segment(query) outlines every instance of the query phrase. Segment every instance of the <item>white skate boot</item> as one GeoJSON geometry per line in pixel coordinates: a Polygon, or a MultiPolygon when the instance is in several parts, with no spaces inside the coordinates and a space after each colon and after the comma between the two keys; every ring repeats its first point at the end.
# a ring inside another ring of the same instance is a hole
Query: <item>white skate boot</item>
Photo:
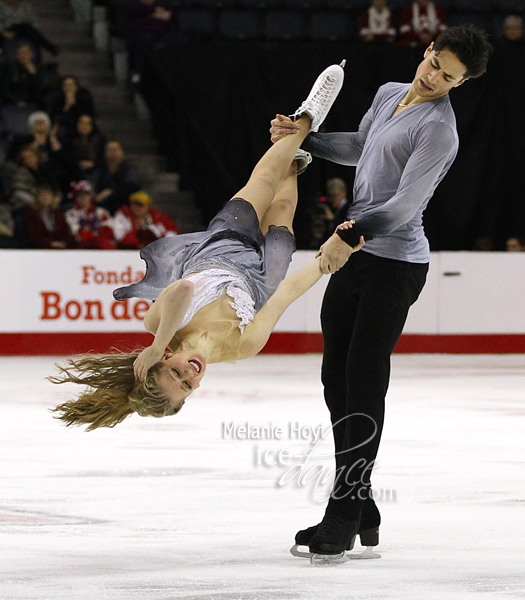
{"type": "Polygon", "coordinates": [[[343,69],[346,61],[344,59],[340,65],[333,65],[324,70],[319,76],[313,86],[307,98],[291,117],[295,119],[305,113],[309,115],[312,119],[311,132],[317,132],[320,126],[326,117],[342,86],[344,78],[344,73],[343,69]]]}

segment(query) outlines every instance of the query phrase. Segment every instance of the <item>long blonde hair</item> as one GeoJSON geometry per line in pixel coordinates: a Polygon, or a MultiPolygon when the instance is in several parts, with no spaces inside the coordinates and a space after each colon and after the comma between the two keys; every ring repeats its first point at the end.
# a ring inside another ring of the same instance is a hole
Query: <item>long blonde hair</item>
{"type": "Polygon", "coordinates": [[[160,361],[150,368],[144,382],[137,381],[134,375],[133,364],[141,350],[130,353],[116,353],[99,355],[88,354],[76,359],[69,359],[64,366],[56,364],[60,376],[52,376],[47,378],[50,382],[57,384],[70,382],[88,386],[77,398],[58,405],[52,412],[58,413],[56,417],[67,425],[88,425],[86,432],[101,427],[113,427],[135,412],[142,416],[161,417],[174,414],[180,410],[182,404],[174,406],[158,384],[158,376],[163,365],[160,361]]]}

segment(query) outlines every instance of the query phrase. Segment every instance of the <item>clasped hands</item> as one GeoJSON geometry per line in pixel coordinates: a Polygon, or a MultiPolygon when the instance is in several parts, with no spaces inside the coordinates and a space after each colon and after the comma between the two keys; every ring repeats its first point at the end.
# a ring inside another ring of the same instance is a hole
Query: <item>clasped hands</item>
{"type": "MultiPolygon", "coordinates": [[[[348,244],[335,232],[320,248],[315,258],[320,258],[320,262],[319,266],[323,274],[333,274],[343,267],[350,257],[351,253],[359,251],[364,246],[365,242],[363,236],[360,237],[360,241],[358,245],[353,247],[348,244]]],[[[352,228],[356,221],[350,220],[339,225],[336,230],[342,230],[352,228]]]]}

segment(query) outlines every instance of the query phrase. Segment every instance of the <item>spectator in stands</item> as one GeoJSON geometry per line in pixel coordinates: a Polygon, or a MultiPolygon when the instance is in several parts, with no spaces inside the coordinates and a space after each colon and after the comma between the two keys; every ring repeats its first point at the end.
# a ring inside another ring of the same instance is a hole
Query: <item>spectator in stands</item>
{"type": "Polygon", "coordinates": [[[391,43],[395,40],[396,32],[393,22],[393,16],[387,5],[387,0],[371,0],[371,4],[367,11],[362,14],[360,20],[360,30],[359,34],[361,39],[366,42],[372,42],[391,43]]]}
{"type": "Polygon", "coordinates": [[[523,32],[523,21],[522,16],[510,15],[505,18],[503,29],[503,36],[505,41],[514,44],[518,43],[522,45],[524,41],[523,32]]]}
{"type": "Polygon", "coordinates": [[[65,150],[71,162],[72,174],[71,181],[85,179],[90,179],[90,176],[94,176],[95,170],[103,165],[103,160],[105,143],[105,139],[96,126],[91,115],[83,114],[78,118],[76,128],[76,134],[69,142],[65,143],[65,150]]]}
{"type": "Polygon", "coordinates": [[[26,0],[0,0],[0,30],[2,33],[1,39],[3,42],[4,52],[7,56],[7,60],[12,62],[12,46],[14,41],[22,39],[27,40],[37,47],[42,47],[54,55],[58,55],[58,50],[56,46],[49,41],[41,32],[38,27],[37,19],[32,6],[30,2],[26,0]]]}
{"type": "Polygon", "coordinates": [[[40,165],[40,153],[30,144],[21,147],[17,155],[15,168],[12,176],[10,202],[13,211],[18,211],[33,203],[37,188],[41,185],[46,185],[52,189],[54,182],[52,178],[40,165]]]}
{"type": "Polygon", "coordinates": [[[127,249],[140,249],[158,239],[178,234],[178,227],[169,217],[160,211],[151,207],[152,199],[145,191],[138,191],[129,196],[129,205],[121,208],[116,214],[114,220],[114,234],[120,248],[127,249]]]}
{"type": "Polygon", "coordinates": [[[105,145],[104,164],[97,170],[95,181],[96,202],[107,209],[113,214],[128,200],[130,194],[140,189],[139,179],[136,171],[125,159],[123,149],[121,143],[116,140],[109,140],[105,145]]]}
{"type": "Polygon", "coordinates": [[[25,211],[24,218],[24,234],[25,241],[31,248],[54,249],[63,249],[73,247],[74,241],[63,214],[57,207],[58,203],[58,198],[55,194],[55,190],[49,185],[39,185],[36,191],[33,206],[28,206],[25,211]]]}
{"type": "Polygon", "coordinates": [[[509,237],[506,241],[506,250],[510,252],[518,252],[525,251],[525,240],[521,238],[515,237],[509,237]]]}
{"type": "Polygon", "coordinates": [[[447,29],[447,16],[444,8],[430,0],[414,0],[411,5],[404,9],[402,16],[402,22],[400,30],[402,44],[414,46],[419,46],[428,47],[431,42],[435,41],[439,34],[447,29]]]}
{"type": "Polygon", "coordinates": [[[62,78],[60,90],[49,102],[49,111],[53,122],[59,126],[58,136],[62,139],[71,139],[75,134],[76,128],[78,120],[81,115],[88,115],[95,116],[92,95],[87,89],[80,86],[78,79],[75,76],[69,75],[62,78]]]}
{"type": "Polygon", "coordinates": [[[327,195],[318,202],[312,216],[312,238],[310,248],[314,249],[319,247],[323,243],[332,235],[338,225],[345,221],[346,212],[348,208],[347,189],[345,181],[340,178],[332,178],[327,181],[326,187],[327,195]]]}
{"type": "Polygon", "coordinates": [[[51,120],[48,114],[42,111],[36,111],[30,115],[28,122],[29,129],[33,137],[33,146],[40,152],[40,165],[45,167],[49,164],[50,154],[61,150],[62,146],[56,136],[57,126],[51,127],[51,120]]]}
{"type": "Polygon", "coordinates": [[[39,151],[40,157],[39,165],[48,175],[51,181],[59,187],[63,196],[66,197],[70,190],[70,184],[72,175],[72,171],[76,171],[71,165],[69,158],[64,150],[62,142],[58,139],[57,132],[58,129],[57,124],[51,126],[51,121],[46,112],[38,111],[31,114],[28,121],[29,127],[33,138],[32,145],[39,151]]]}
{"type": "Polygon", "coordinates": [[[112,221],[111,216],[108,211],[95,205],[92,186],[87,180],[71,183],[71,192],[70,197],[75,205],[65,213],[65,219],[75,240],[77,249],[116,249],[116,243],[113,236],[112,221]]]}
{"type": "Polygon", "coordinates": [[[130,67],[132,74],[132,83],[140,83],[140,76],[143,71],[146,57],[155,47],[174,39],[176,28],[175,13],[170,5],[156,0],[137,0],[130,5],[128,9],[127,43],[130,67]]]}
{"type": "Polygon", "coordinates": [[[6,65],[4,71],[2,78],[2,100],[4,105],[13,105],[19,107],[33,106],[35,109],[41,105],[43,100],[44,82],[40,68],[36,65],[34,52],[31,46],[26,43],[20,43],[16,49],[16,59],[14,63],[6,65]]]}

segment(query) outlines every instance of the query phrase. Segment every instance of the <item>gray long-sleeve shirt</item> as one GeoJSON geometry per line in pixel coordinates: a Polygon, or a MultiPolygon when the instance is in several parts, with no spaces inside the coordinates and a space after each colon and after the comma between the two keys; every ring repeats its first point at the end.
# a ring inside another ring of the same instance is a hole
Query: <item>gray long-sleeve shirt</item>
{"type": "Polygon", "coordinates": [[[353,200],[346,217],[356,220],[356,226],[367,238],[363,250],[382,257],[417,263],[427,263],[430,257],[429,246],[422,225],[422,215],[437,186],[453,163],[459,148],[455,117],[448,95],[413,106],[392,117],[396,108],[408,91],[410,84],[388,83],[379,88],[371,107],[361,121],[358,132],[352,133],[310,134],[302,146],[316,156],[339,164],[357,166],[353,192],[353,200]]]}

